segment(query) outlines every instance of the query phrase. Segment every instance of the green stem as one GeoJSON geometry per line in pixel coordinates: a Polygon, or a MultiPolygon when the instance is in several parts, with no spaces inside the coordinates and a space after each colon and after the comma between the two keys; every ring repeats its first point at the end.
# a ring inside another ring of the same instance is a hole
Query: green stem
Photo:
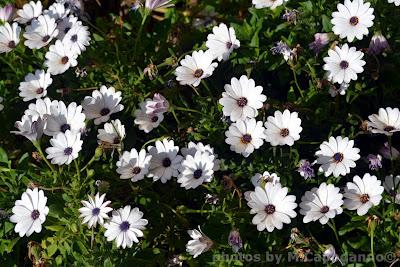
{"type": "Polygon", "coordinates": [[[134,46],[134,51],[133,56],[134,54],[134,60],[136,60],[137,48],[138,44],[141,39],[142,32],[146,21],[149,14],[148,14],[145,9],[140,27],[137,34],[134,46]]]}
{"type": "Polygon", "coordinates": [[[32,142],[35,147],[38,151],[41,156],[42,160],[43,159],[47,165],[52,171],[53,172],[55,172],[55,170],[48,160],[47,159],[44,154],[40,146],[40,143],[37,141],[33,141],[35,142],[32,142]]]}
{"type": "Polygon", "coordinates": [[[297,76],[297,75],[295,71],[293,66],[291,66],[291,69],[294,77],[294,81],[297,88],[301,96],[302,99],[304,96],[303,92],[301,88],[298,83],[297,76]]]}
{"type": "Polygon", "coordinates": [[[94,162],[96,158],[96,154],[93,155],[93,156],[87,164],[81,169],[80,168],[80,172],[82,172],[87,168],[94,162]]]}
{"type": "Polygon", "coordinates": [[[80,177],[81,179],[80,174],[80,170],[76,159],[75,158],[74,163],[76,169],[76,173],[79,181],[80,181],[80,177]]]}
{"type": "Polygon", "coordinates": [[[342,250],[342,248],[339,238],[336,227],[335,223],[333,219],[332,218],[330,222],[329,220],[327,224],[329,225],[329,226],[333,231],[335,235],[336,240],[337,240],[338,245],[342,250]]]}
{"type": "Polygon", "coordinates": [[[213,95],[211,90],[205,81],[206,80],[201,80],[202,85],[205,87],[209,94],[212,99],[213,99],[213,95]]]}
{"type": "Polygon", "coordinates": [[[370,243],[371,253],[372,259],[374,266],[377,266],[375,261],[374,246],[374,228],[376,227],[372,226],[371,228],[370,237],[370,243]]]}
{"type": "Polygon", "coordinates": [[[174,106],[174,110],[184,111],[193,113],[197,113],[202,115],[206,115],[201,112],[197,110],[186,108],[174,106]]]}

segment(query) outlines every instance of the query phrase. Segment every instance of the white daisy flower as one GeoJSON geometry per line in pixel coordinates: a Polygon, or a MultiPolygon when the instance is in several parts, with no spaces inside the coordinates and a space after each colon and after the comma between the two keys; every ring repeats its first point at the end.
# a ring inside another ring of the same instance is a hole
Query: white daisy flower
{"type": "Polygon", "coordinates": [[[251,208],[250,214],[257,214],[252,218],[252,223],[257,225],[257,231],[262,231],[266,228],[268,232],[272,232],[276,228],[280,230],[283,228],[283,223],[289,224],[292,218],[296,217],[296,212],[293,210],[298,206],[295,202],[296,199],[294,195],[287,195],[288,191],[287,187],[282,187],[280,183],[275,184],[271,183],[267,183],[264,187],[257,186],[254,191],[250,192],[247,205],[251,208]]]}
{"type": "Polygon", "coordinates": [[[11,25],[7,22],[2,25],[0,25],[0,53],[7,53],[13,50],[17,46],[20,41],[21,26],[20,28],[16,22],[11,25]]]}
{"type": "Polygon", "coordinates": [[[55,20],[57,24],[61,22],[63,19],[67,17],[70,12],[70,9],[66,8],[63,3],[53,3],[53,4],[49,6],[48,10],[46,10],[45,9],[44,14],[48,15],[55,20]]]}
{"type": "Polygon", "coordinates": [[[173,177],[178,177],[179,173],[178,171],[181,166],[181,164],[183,157],[180,155],[178,155],[179,147],[174,145],[174,141],[165,138],[161,141],[156,141],[154,146],[150,146],[147,148],[148,152],[152,157],[150,163],[149,172],[148,177],[153,177],[153,181],[161,180],[162,183],[165,183],[173,177]]]}
{"type": "Polygon", "coordinates": [[[382,198],[382,194],[385,188],[381,185],[381,181],[376,178],[378,177],[365,173],[362,179],[357,175],[353,177],[353,182],[348,182],[345,188],[344,198],[345,196],[344,205],[348,210],[357,210],[357,214],[360,216],[365,215],[371,207],[379,205],[382,198]]]}
{"type": "Polygon", "coordinates": [[[300,214],[304,215],[303,222],[306,223],[319,220],[320,224],[326,224],[329,220],[342,213],[344,211],[341,207],[344,202],[343,199],[343,195],[339,193],[340,189],[331,184],[322,183],[318,188],[314,188],[310,191],[306,191],[304,195],[302,196],[300,205],[300,214]]]}
{"type": "Polygon", "coordinates": [[[147,220],[142,218],[144,214],[136,207],[132,209],[129,205],[114,211],[113,211],[111,221],[103,226],[107,229],[104,234],[108,241],[115,240],[116,247],[129,248],[133,246],[133,242],[138,243],[139,242],[138,237],[143,237],[143,233],[142,230],[145,230],[145,226],[149,223],[147,220]]]}
{"type": "Polygon", "coordinates": [[[37,1],[37,2],[30,1],[29,3],[24,4],[24,6],[19,10],[17,12],[18,17],[14,19],[21,24],[25,24],[29,23],[34,19],[38,17],[42,14],[42,5],[41,1],[37,1]]]}
{"type": "MultiPolygon", "coordinates": [[[[4,108],[4,105],[0,104],[0,110],[1,112],[4,108]]],[[[3,97],[0,97],[0,103],[4,102],[3,101],[3,97]]]]}
{"type": "Polygon", "coordinates": [[[384,134],[388,136],[390,136],[394,133],[400,131],[400,112],[398,108],[392,108],[388,107],[384,109],[380,107],[379,112],[380,113],[371,115],[368,117],[370,121],[368,121],[368,127],[372,132],[373,133],[379,133],[384,134]]]}
{"type": "Polygon", "coordinates": [[[138,152],[134,147],[130,152],[125,150],[116,165],[117,167],[117,172],[120,176],[121,179],[131,179],[132,183],[143,179],[145,175],[149,172],[150,161],[152,156],[147,154],[145,150],[143,149],[138,152]]]}
{"type": "Polygon", "coordinates": [[[186,251],[195,258],[199,256],[201,254],[208,251],[213,245],[213,241],[209,238],[201,231],[200,226],[198,226],[199,230],[195,229],[186,231],[192,239],[191,241],[190,239],[186,245],[186,251]]]}
{"type": "Polygon", "coordinates": [[[80,208],[79,211],[81,215],[78,217],[83,218],[82,225],[87,223],[89,228],[95,228],[97,224],[103,225],[105,220],[109,219],[108,213],[113,210],[111,207],[107,207],[110,203],[111,205],[111,201],[104,201],[106,194],[100,195],[98,192],[94,198],[88,195],[89,201],[82,200],[81,202],[84,207],[80,208]]]}
{"type": "Polygon", "coordinates": [[[124,107],[120,102],[122,99],[120,90],[116,93],[114,87],[107,88],[105,85],[100,87],[100,90],[96,90],[92,92],[92,96],[86,96],[82,103],[83,109],[85,114],[88,119],[94,119],[95,125],[98,125],[109,120],[111,114],[121,111],[124,107]]]}
{"type": "Polygon", "coordinates": [[[36,70],[34,74],[33,73],[29,73],[29,74],[25,76],[25,81],[20,83],[19,90],[20,91],[19,96],[23,97],[23,101],[28,101],[46,96],[48,86],[50,86],[52,82],[52,79],[49,73],[48,73],[43,70],[36,70]]]}
{"type": "Polygon", "coordinates": [[[226,137],[225,142],[230,145],[230,149],[237,153],[241,153],[244,157],[248,157],[255,150],[262,146],[265,138],[264,129],[261,121],[257,121],[254,119],[247,119],[243,121],[240,120],[230,125],[228,131],[225,132],[226,137]]]}
{"type": "Polygon", "coordinates": [[[400,4],[400,0],[388,0],[388,3],[393,3],[397,6],[399,6],[400,4]]]}
{"type": "Polygon", "coordinates": [[[302,130],[301,124],[301,120],[298,116],[297,112],[291,112],[286,109],[283,113],[280,111],[275,111],[274,116],[270,116],[267,118],[267,122],[265,122],[265,140],[273,146],[281,145],[285,145],[292,146],[294,142],[300,139],[300,134],[302,130]]]}
{"type": "Polygon", "coordinates": [[[43,99],[37,99],[35,103],[33,103],[29,104],[28,109],[23,113],[26,115],[30,115],[36,118],[39,117],[45,121],[46,120],[45,115],[50,115],[51,113],[51,107],[53,106],[57,109],[59,105],[59,102],[55,100],[52,101],[47,97],[43,99]]]}
{"type": "Polygon", "coordinates": [[[183,159],[177,182],[181,184],[181,187],[184,187],[186,189],[193,189],[197,187],[205,182],[209,182],[213,179],[214,157],[207,152],[203,152],[197,151],[194,156],[188,155],[183,159]]]}
{"type": "Polygon", "coordinates": [[[65,46],[60,40],[57,40],[54,45],[49,46],[49,51],[45,54],[46,59],[45,64],[48,68],[48,72],[53,75],[55,75],[63,73],[71,67],[75,67],[77,64],[77,60],[78,55],[72,51],[69,47],[65,46]]]}
{"type": "Polygon", "coordinates": [[[44,132],[47,135],[51,136],[55,136],[62,131],[63,133],[69,130],[73,133],[78,133],[85,128],[85,114],[82,113],[82,106],[78,105],[74,102],[70,103],[67,108],[63,101],[58,101],[58,106],[54,101],[50,107],[50,115],[46,115],[44,116],[47,122],[44,132]]]}
{"type": "Polygon", "coordinates": [[[327,71],[328,79],[335,83],[340,83],[338,84],[346,83],[350,83],[351,80],[357,80],[357,74],[362,73],[364,69],[363,66],[367,63],[362,59],[364,55],[361,51],[357,51],[355,47],[349,48],[348,44],[344,44],[341,48],[337,46],[333,49],[329,49],[328,54],[329,56],[324,58],[325,66],[324,64],[323,69],[327,71]]]}
{"type": "Polygon", "coordinates": [[[78,157],[78,153],[81,151],[83,142],[80,138],[81,138],[81,133],[74,133],[68,130],[64,133],[59,133],[54,137],[50,141],[51,147],[46,148],[46,153],[48,154],[46,158],[51,160],[51,164],[64,165],[64,164],[68,165],[75,159],[78,157]]]}
{"type": "Polygon", "coordinates": [[[47,197],[45,197],[43,190],[38,190],[38,188],[34,188],[33,190],[28,188],[22,195],[20,200],[17,200],[12,210],[13,214],[10,218],[10,222],[16,223],[14,230],[21,237],[25,236],[29,237],[33,232],[40,233],[42,229],[42,224],[45,222],[49,209],[46,205],[47,201],[47,197]]]}
{"type": "Polygon", "coordinates": [[[360,151],[359,149],[354,147],[354,141],[347,138],[348,137],[343,138],[339,136],[335,138],[333,137],[329,137],[329,141],[325,141],[320,145],[320,149],[315,154],[318,158],[316,163],[321,164],[319,171],[323,171],[326,177],[332,174],[334,177],[343,176],[350,173],[350,168],[354,168],[356,165],[355,161],[357,161],[360,157],[359,153],[360,151]]]}
{"type": "Polygon", "coordinates": [[[385,180],[383,185],[388,194],[390,195],[396,204],[400,204],[400,185],[399,187],[400,181],[400,175],[395,176],[391,175],[389,175],[385,177],[385,180]]]}
{"type": "Polygon", "coordinates": [[[240,47],[240,41],[236,39],[235,31],[232,27],[228,28],[223,22],[217,26],[213,26],[213,33],[208,35],[206,45],[214,56],[219,61],[223,60],[226,61],[229,57],[233,50],[240,47]]]}
{"type": "Polygon", "coordinates": [[[57,28],[59,31],[59,33],[57,37],[59,40],[63,40],[64,37],[73,26],[74,25],[78,22],[78,18],[72,15],[68,15],[70,16],[65,17],[58,22],[57,24],[57,28]]]}
{"type": "Polygon", "coordinates": [[[31,25],[26,27],[26,31],[23,35],[26,39],[24,43],[26,46],[32,49],[39,49],[49,44],[52,40],[54,38],[58,35],[57,25],[54,18],[52,18],[48,15],[40,15],[38,18],[32,21],[31,25]]]}
{"type": "Polygon", "coordinates": [[[14,126],[19,130],[17,131],[12,131],[10,132],[19,135],[24,136],[32,142],[38,141],[42,136],[45,124],[45,122],[40,117],[31,115],[23,115],[21,121],[17,121],[14,126]]]}
{"type": "Polygon", "coordinates": [[[260,109],[267,98],[266,96],[262,94],[263,88],[262,86],[255,86],[255,83],[253,79],[249,79],[244,75],[240,77],[240,80],[233,78],[231,80],[231,84],[226,84],[224,88],[225,92],[222,93],[222,98],[218,101],[223,107],[223,114],[230,117],[230,120],[234,122],[238,120],[243,120],[247,118],[255,118],[258,114],[258,109],[260,109]]]}
{"type": "Polygon", "coordinates": [[[204,144],[200,142],[196,143],[192,142],[189,142],[187,146],[181,149],[181,152],[184,158],[185,157],[190,154],[193,158],[197,151],[204,152],[202,153],[206,152],[210,154],[209,155],[214,157],[214,169],[213,167],[214,172],[219,170],[220,168],[220,160],[218,159],[218,155],[214,152],[214,148],[213,148],[209,145],[204,145],[204,144]]]}
{"type": "Polygon", "coordinates": [[[263,174],[257,173],[251,178],[251,181],[254,186],[255,187],[259,186],[264,187],[266,183],[271,183],[275,185],[276,183],[280,183],[280,177],[275,173],[270,173],[267,171],[266,170],[263,174]]]}
{"type": "Polygon", "coordinates": [[[374,10],[369,2],[364,3],[364,0],[345,0],[343,5],[340,3],[337,5],[338,11],[332,13],[332,17],[333,17],[331,21],[333,25],[332,31],[341,38],[347,38],[348,42],[352,42],[356,38],[360,41],[363,37],[363,35],[368,35],[368,28],[373,26],[373,21],[375,17],[373,14],[374,10]]]}
{"type": "Polygon", "coordinates": [[[211,76],[214,70],[218,65],[218,63],[212,62],[214,58],[212,53],[209,51],[205,52],[201,50],[199,51],[194,51],[191,56],[186,54],[185,58],[180,61],[181,66],[177,67],[176,72],[175,70],[176,80],[182,85],[191,85],[196,87],[200,84],[201,80],[211,76]]]}
{"type": "Polygon", "coordinates": [[[258,9],[266,8],[266,7],[271,9],[275,9],[277,7],[281,5],[288,0],[252,0],[252,4],[256,6],[254,7],[258,9]]]}
{"type": "Polygon", "coordinates": [[[91,40],[90,35],[90,33],[87,26],[82,25],[82,22],[78,21],[78,22],[72,25],[72,26],[62,39],[62,42],[68,47],[75,53],[79,55],[80,54],[84,51],[86,50],[86,46],[89,46],[89,41],[91,40]]]}
{"type": "Polygon", "coordinates": [[[146,105],[147,101],[143,102],[142,102],[138,105],[141,107],[134,112],[135,118],[134,123],[139,126],[139,129],[145,131],[143,132],[148,133],[151,131],[155,128],[157,128],[164,119],[164,117],[162,113],[156,113],[148,114],[146,111],[146,105]]]}
{"type": "Polygon", "coordinates": [[[329,244],[326,248],[326,249],[323,253],[323,257],[329,261],[331,261],[333,263],[338,262],[343,266],[345,265],[340,258],[341,257],[337,254],[333,245],[329,244]]]}
{"type": "Polygon", "coordinates": [[[109,123],[104,123],[104,129],[100,129],[99,128],[97,137],[99,145],[100,144],[102,143],[106,144],[110,144],[114,145],[116,144],[120,144],[125,137],[126,134],[124,125],[122,125],[121,121],[118,119],[114,120],[110,120],[112,121],[109,123]]]}

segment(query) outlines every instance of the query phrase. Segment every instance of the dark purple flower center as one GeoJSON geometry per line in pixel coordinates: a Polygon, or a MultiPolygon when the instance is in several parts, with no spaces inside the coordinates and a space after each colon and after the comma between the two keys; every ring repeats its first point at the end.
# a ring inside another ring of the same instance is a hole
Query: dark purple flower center
{"type": "Polygon", "coordinates": [[[359,22],[359,18],[356,16],[352,16],[354,17],[351,17],[349,21],[351,25],[356,26],[359,22]]]}
{"type": "Polygon", "coordinates": [[[132,169],[132,173],[136,175],[137,174],[138,174],[141,172],[141,168],[137,166],[132,169]]]}
{"type": "Polygon", "coordinates": [[[41,87],[37,89],[36,92],[38,94],[42,94],[44,92],[44,88],[41,87]]]}
{"type": "Polygon", "coordinates": [[[120,143],[121,142],[121,138],[119,137],[115,137],[113,143],[116,144],[120,143]]]}
{"type": "Polygon", "coordinates": [[[120,225],[120,229],[121,231],[126,232],[130,227],[130,223],[127,221],[123,221],[120,225]]]}
{"type": "Polygon", "coordinates": [[[16,45],[15,41],[11,41],[8,43],[8,47],[12,49],[13,49],[17,46],[16,45]]]}
{"type": "Polygon", "coordinates": [[[369,200],[369,195],[367,194],[363,194],[361,195],[360,196],[360,202],[363,203],[363,204],[368,202],[369,200]]]}
{"type": "Polygon", "coordinates": [[[327,206],[323,206],[320,210],[320,212],[324,214],[328,212],[329,211],[329,207],[327,206]]]}
{"type": "Polygon", "coordinates": [[[105,116],[109,114],[110,113],[110,109],[106,108],[104,108],[100,111],[100,115],[103,116],[105,116]]]}
{"type": "Polygon", "coordinates": [[[68,147],[64,149],[64,154],[68,156],[72,154],[73,150],[71,147],[68,147]]]}
{"type": "Polygon", "coordinates": [[[344,60],[340,62],[340,66],[342,70],[343,68],[343,70],[348,68],[349,66],[349,62],[345,60],[344,60]]]}
{"type": "Polygon", "coordinates": [[[388,132],[395,130],[393,129],[396,129],[392,126],[387,126],[383,129],[388,132]]]}
{"type": "Polygon", "coordinates": [[[67,64],[69,60],[70,59],[66,56],[65,56],[61,58],[61,63],[63,64],[67,64]]]}
{"type": "Polygon", "coordinates": [[[239,107],[243,107],[247,105],[248,101],[247,98],[243,97],[240,97],[237,101],[237,103],[239,107]]]}
{"type": "Polygon", "coordinates": [[[193,176],[196,180],[197,179],[201,177],[203,172],[201,169],[198,169],[194,171],[193,176]]]}
{"type": "Polygon", "coordinates": [[[166,168],[170,166],[171,164],[171,160],[168,158],[164,158],[162,162],[162,165],[166,168]]]}
{"type": "Polygon", "coordinates": [[[232,46],[233,45],[232,42],[227,42],[226,45],[227,49],[230,49],[232,46]]]}
{"type": "Polygon", "coordinates": [[[77,42],[78,37],[77,34],[75,34],[71,36],[71,41],[73,42],[77,42]]]}
{"type": "Polygon", "coordinates": [[[67,27],[64,29],[64,33],[67,33],[70,29],[70,27],[67,27]]]}
{"type": "Polygon", "coordinates": [[[39,211],[35,209],[36,210],[33,210],[31,214],[31,218],[34,220],[38,219],[40,215],[40,212],[39,211]]]}
{"type": "Polygon", "coordinates": [[[342,161],[343,161],[344,157],[343,153],[337,152],[339,153],[335,153],[333,156],[334,161],[338,163],[342,161]]]}
{"type": "Polygon", "coordinates": [[[194,72],[194,76],[197,78],[199,78],[203,75],[204,71],[202,69],[198,69],[194,72]]]}
{"type": "Polygon", "coordinates": [[[65,134],[66,131],[71,129],[70,125],[68,124],[62,124],[60,128],[61,132],[64,132],[65,134]]]}
{"type": "Polygon", "coordinates": [[[244,134],[241,139],[241,142],[245,144],[247,144],[251,142],[252,140],[252,139],[251,135],[247,134],[244,134]]]}
{"type": "Polygon", "coordinates": [[[51,36],[47,35],[43,37],[42,40],[45,44],[50,38],[50,37],[51,36]]]}
{"type": "Polygon", "coordinates": [[[289,129],[285,128],[283,128],[282,130],[281,128],[280,135],[283,137],[287,137],[289,134],[289,129]]]}
{"type": "Polygon", "coordinates": [[[156,115],[152,117],[151,120],[153,123],[157,122],[158,120],[158,116],[156,115]]]}
{"type": "Polygon", "coordinates": [[[92,209],[92,215],[95,216],[99,215],[100,211],[100,209],[96,207],[97,208],[92,209]]]}
{"type": "Polygon", "coordinates": [[[265,212],[269,215],[273,214],[275,211],[275,206],[271,204],[267,204],[269,205],[266,205],[265,210],[265,212]]]}

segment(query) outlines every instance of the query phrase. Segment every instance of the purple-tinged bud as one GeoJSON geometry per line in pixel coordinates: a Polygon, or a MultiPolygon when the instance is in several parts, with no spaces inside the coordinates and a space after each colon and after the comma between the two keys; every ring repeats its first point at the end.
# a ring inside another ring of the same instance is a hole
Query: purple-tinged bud
{"type": "Polygon", "coordinates": [[[372,55],[379,55],[386,51],[390,49],[390,47],[387,40],[382,34],[378,33],[376,33],[372,38],[368,49],[368,53],[372,55]]]}
{"type": "Polygon", "coordinates": [[[232,248],[232,250],[236,253],[243,247],[242,240],[240,236],[240,235],[239,231],[235,230],[232,230],[229,235],[228,239],[228,243],[232,248]]]}
{"type": "Polygon", "coordinates": [[[316,33],[314,36],[314,40],[313,42],[309,44],[309,48],[314,51],[314,53],[318,54],[329,42],[329,35],[326,33],[316,33]]]}

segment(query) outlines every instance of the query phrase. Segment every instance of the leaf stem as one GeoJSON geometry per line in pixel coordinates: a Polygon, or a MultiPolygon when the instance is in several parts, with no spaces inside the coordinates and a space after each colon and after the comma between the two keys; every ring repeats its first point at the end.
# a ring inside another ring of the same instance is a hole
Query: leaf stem
{"type": "Polygon", "coordinates": [[[32,142],[35,147],[38,151],[41,157],[45,162],[49,168],[50,168],[52,172],[55,172],[55,170],[48,160],[47,159],[44,154],[40,146],[40,143],[37,141],[33,141],[35,142],[32,142]]]}

